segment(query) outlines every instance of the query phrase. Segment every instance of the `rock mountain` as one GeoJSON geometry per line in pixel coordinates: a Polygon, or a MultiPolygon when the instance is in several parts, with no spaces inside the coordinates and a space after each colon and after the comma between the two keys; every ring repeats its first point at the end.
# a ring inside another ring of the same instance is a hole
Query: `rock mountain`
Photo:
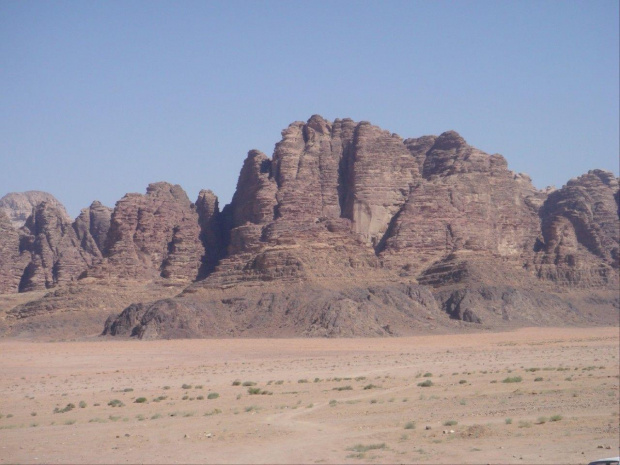
{"type": "Polygon", "coordinates": [[[149,185],[145,194],[127,194],[111,209],[95,201],[72,222],[54,197],[41,193],[9,194],[0,200],[0,286],[4,334],[84,334],[103,329],[103,334],[149,338],[244,336],[376,336],[491,328],[520,325],[618,324],[619,250],[620,245],[618,179],[611,173],[595,169],[567,183],[562,189],[538,191],[527,175],[511,173],[502,155],[489,155],[471,146],[453,130],[438,135],[406,139],[367,123],[344,119],[331,122],[317,115],[285,128],[271,158],[256,150],[250,151],[242,167],[233,201],[220,210],[216,195],[205,189],[193,203],[180,186],[161,182],[149,185]]]}

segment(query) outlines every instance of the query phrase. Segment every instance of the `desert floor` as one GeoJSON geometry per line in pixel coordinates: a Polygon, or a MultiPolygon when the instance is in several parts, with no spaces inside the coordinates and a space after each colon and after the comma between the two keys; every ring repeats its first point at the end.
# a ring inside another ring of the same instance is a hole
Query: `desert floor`
{"type": "Polygon", "coordinates": [[[47,343],[12,340],[0,340],[0,463],[541,463],[586,463],[592,459],[619,455],[619,331],[615,328],[535,328],[511,332],[381,339],[255,339],[149,341],[105,340],[47,343]]]}

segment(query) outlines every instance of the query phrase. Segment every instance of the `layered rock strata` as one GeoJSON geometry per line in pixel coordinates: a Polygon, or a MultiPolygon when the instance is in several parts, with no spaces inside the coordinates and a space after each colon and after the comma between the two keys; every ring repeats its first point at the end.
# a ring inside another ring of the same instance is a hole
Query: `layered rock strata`
{"type": "MultiPolygon", "coordinates": [[[[89,285],[135,283],[152,286],[154,299],[140,299],[106,324],[106,334],[146,337],[264,336],[283,335],[332,336],[390,335],[452,328],[465,323],[491,326],[600,323],[618,319],[618,296],[618,178],[598,169],[569,182],[561,190],[536,190],[527,175],[511,172],[501,154],[489,155],[471,146],[456,132],[406,139],[365,122],[344,119],[331,122],[315,114],[306,122],[294,122],[284,130],[271,158],[256,150],[250,151],[242,167],[233,200],[220,211],[217,197],[210,191],[201,191],[194,205],[180,187],[166,183],[149,184],[146,194],[128,194],[111,210],[96,201],[71,224],[49,206],[37,206],[22,230],[7,229],[7,220],[0,218],[0,227],[8,232],[0,240],[4,259],[0,263],[0,277],[6,293],[14,291],[18,270],[21,291],[53,286],[86,277],[80,283],[81,301],[88,301],[89,285]],[[178,296],[153,290],[168,286],[188,286],[178,296]]],[[[13,311],[22,320],[41,314],[40,309],[58,307],[67,294],[61,292],[13,311]]]]}

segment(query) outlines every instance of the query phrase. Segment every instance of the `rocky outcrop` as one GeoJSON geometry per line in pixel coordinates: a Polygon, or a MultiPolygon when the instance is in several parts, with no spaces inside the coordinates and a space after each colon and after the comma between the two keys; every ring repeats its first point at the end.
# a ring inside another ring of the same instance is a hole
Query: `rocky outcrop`
{"type": "Polygon", "coordinates": [[[612,285],[617,287],[619,262],[620,238],[618,219],[618,180],[612,173],[600,170],[593,170],[575,179],[570,180],[564,187],[550,194],[540,211],[542,230],[542,237],[537,246],[536,269],[540,277],[568,286],[597,287],[612,285]]]}
{"type": "Polygon", "coordinates": [[[91,254],[98,257],[102,257],[105,250],[105,245],[111,221],[112,209],[103,205],[98,201],[94,201],[89,207],[82,210],[73,225],[82,247],[91,254]]]}
{"type": "Polygon", "coordinates": [[[21,291],[73,282],[81,297],[60,290],[8,312],[20,322],[61,310],[64,301],[89,302],[96,285],[122,290],[124,286],[151,286],[152,298],[125,292],[121,301],[127,310],[106,322],[106,334],[144,337],[281,336],[362,336],[404,334],[437,329],[449,330],[471,324],[491,327],[516,325],[603,324],[617,320],[619,256],[618,180],[610,173],[596,170],[567,183],[561,190],[536,190],[527,175],[511,172],[501,154],[489,155],[471,146],[456,132],[406,139],[365,122],[340,119],[331,122],[315,114],[306,122],[294,122],[284,130],[271,158],[255,149],[247,153],[231,203],[221,210],[214,192],[203,190],[193,205],[181,187],[162,182],[149,185],[146,194],[128,194],[111,210],[96,201],[71,224],[48,204],[39,204],[21,232],[7,229],[8,221],[0,219],[0,228],[8,232],[0,239],[0,250],[9,258],[0,260],[0,278],[7,293],[15,289],[17,275],[21,291]],[[175,297],[170,288],[186,289],[175,297]]]}
{"type": "Polygon", "coordinates": [[[413,150],[422,168],[423,179],[413,186],[405,204],[394,217],[380,249],[381,255],[391,266],[400,267],[403,275],[416,276],[430,266],[443,260],[456,251],[467,250],[521,263],[529,261],[537,237],[540,233],[537,203],[542,196],[532,185],[529,177],[509,172],[505,159],[500,155],[489,155],[470,146],[453,130],[434,139],[426,138],[419,142],[409,140],[409,149],[413,150]]]}
{"type": "Polygon", "coordinates": [[[103,334],[115,336],[135,336],[146,339],[161,338],[185,338],[231,336],[255,337],[274,336],[351,337],[401,335],[426,331],[449,319],[441,312],[430,292],[421,286],[405,285],[358,287],[332,289],[322,286],[298,285],[265,289],[239,288],[233,298],[214,294],[208,300],[193,293],[185,293],[178,298],[160,300],[150,305],[131,305],[117,317],[107,320],[103,334]]]}
{"type": "Polygon", "coordinates": [[[22,229],[20,249],[29,255],[29,262],[22,274],[19,286],[19,291],[28,291],[49,288],[57,285],[74,281],[90,266],[98,256],[81,247],[81,242],[71,223],[67,220],[64,210],[46,202],[42,202],[36,206],[22,229]]]}
{"type": "Polygon", "coordinates": [[[20,236],[17,230],[15,230],[10,221],[2,209],[0,212],[0,294],[11,293],[18,292],[21,278],[24,269],[28,263],[29,257],[25,254],[20,254],[20,236]]]}
{"type": "Polygon", "coordinates": [[[197,277],[204,251],[200,238],[199,216],[196,209],[180,186],[162,182],[148,185],[146,194],[128,194],[117,203],[112,215],[103,251],[104,262],[88,270],[88,275],[95,277],[108,277],[113,276],[134,279],[151,279],[159,277],[187,280],[192,280],[197,277]]]}
{"type": "Polygon", "coordinates": [[[52,195],[46,192],[38,191],[27,191],[18,193],[9,193],[0,199],[0,210],[3,210],[6,215],[10,220],[14,228],[19,228],[23,226],[28,218],[32,213],[34,207],[43,202],[47,202],[50,205],[55,207],[62,215],[64,220],[71,221],[63,205],[52,195]]]}

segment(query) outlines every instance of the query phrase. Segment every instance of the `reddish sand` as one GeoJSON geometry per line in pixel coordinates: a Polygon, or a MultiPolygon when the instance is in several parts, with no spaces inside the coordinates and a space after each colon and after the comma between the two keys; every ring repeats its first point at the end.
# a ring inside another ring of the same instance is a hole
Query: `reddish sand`
{"type": "Polygon", "coordinates": [[[379,339],[305,339],[133,341],[106,341],[46,343],[0,340],[0,463],[491,463],[585,463],[596,458],[619,454],[619,334],[616,328],[523,329],[514,332],[379,339]],[[255,386],[232,385],[235,380],[256,382],[255,386]],[[114,400],[122,402],[122,406],[107,405],[114,400]],[[70,403],[75,407],[56,414],[70,403]],[[431,387],[417,385],[431,380],[431,387]]]}

